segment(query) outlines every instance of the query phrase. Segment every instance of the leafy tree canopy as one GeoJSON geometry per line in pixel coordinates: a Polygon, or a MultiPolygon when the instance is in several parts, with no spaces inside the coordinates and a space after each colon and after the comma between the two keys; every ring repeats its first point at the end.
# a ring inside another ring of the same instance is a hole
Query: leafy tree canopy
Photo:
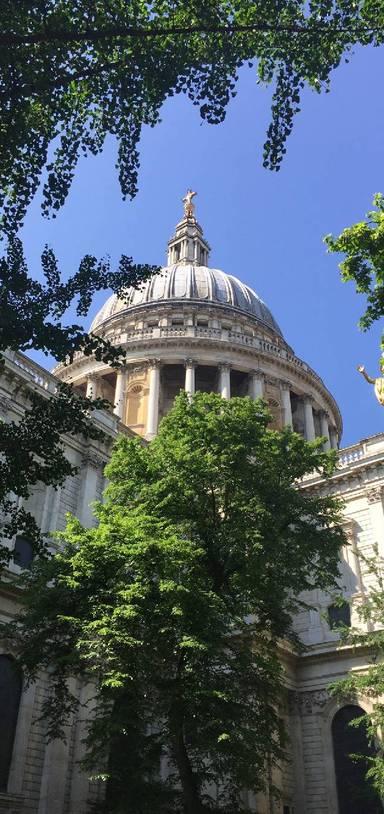
{"type": "Polygon", "coordinates": [[[305,84],[317,91],[328,89],[330,74],[355,44],[382,44],[384,33],[384,6],[382,0],[365,0],[355,3],[344,0],[231,0],[140,0],[128,3],[124,0],[50,0],[44,3],[30,0],[3,0],[0,12],[0,203],[3,213],[3,229],[9,234],[16,231],[46,169],[43,198],[43,212],[56,213],[67,197],[79,156],[101,151],[108,133],[118,138],[117,168],[123,196],[134,196],[137,188],[138,147],[142,126],[157,124],[163,101],[177,93],[184,92],[199,109],[203,119],[214,124],[223,120],[230,97],[235,95],[239,68],[244,64],[256,62],[257,81],[274,85],[271,122],[264,147],[264,166],[279,169],[295,114],[299,109],[301,92],[305,84]],[[53,156],[49,148],[54,143],[53,156]]]}
{"type": "Polygon", "coordinates": [[[83,326],[78,324],[63,325],[61,320],[71,304],[75,301],[77,316],[85,316],[88,312],[93,296],[97,291],[109,288],[124,299],[129,286],[137,287],[157,271],[159,267],[143,264],[134,264],[131,258],[122,254],[117,270],[111,270],[109,259],[99,261],[93,256],[87,255],[82,259],[78,271],[64,282],[54,252],[46,246],[41,257],[42,282],[32,279],[29,275],[20,240],[15,238],[9,240],[5,254],[0,259],[0,278],[2,286],[0,290],[0,352],[9,349],[22,351],[41,350],[47,355],[51,354],[58,360],[71,362],[76,351],[114,365],[122,364],[125,356],[123,349],[96,335],[86,333],[83,326]]]}
{"type": "MultiPolygon", "coordinates": [[[[367,213],[366,219],[347,228],[336,238],[331,235],[326,236],[325,241],[330,251],[345,254],[345,259],[340,263],[341,277],[344,282],[351,281],[355,282],[357,292],[366,295],[368,305],[358,324],[363,331],[369,330],[373,323],[384,316],[384,197],[380,194],[375,194],[373,201],[374,209],[367,213]]],[[[381,344],[384,352],[384,333],[381,344]]]]}
{"type": "Polygon", "coordinates": [[[135,814],[154,812],[246,812],[246,806],[240,802],[241,789],[263,789],[267,767],[283,759],[286,740],[279,707],[283,694],[283,672],[277,648],[283,638],[296,645],[290,616],[299,605],[299,592],[316,586],[326,588],[337,585],[339,547],[345,542],[336,499],[312,494],[297,487],[302,475],[317,468],[329,475],[335,466],[335,452],[323,453],[320,439],[310,444],[287,428],[280,432],[268,429],[270,416],[263,404],[244,397],[226,401],[214,394],[196,394],[191,400],[183,393],[161,424],[158,436],[149,446],[121,437],[106,472],[109,480],[105,505],[96,505],[97,528],[85,529],[72,517],[61,536],[62,549],[54,558],[37,561],[25,579],[22,614],[7,635],[15,639],[26,674],[32,680],[40,669],[49,666],[51,694],[44,708],[51,736],[62,736],[64,723],[76,703],[68,689],[68,678],[74,674],[94,684],[98,703],[88,734],[86,766],[90,772],[97,767],[108,777],[106,811],[135,814]],[[217,783],[217,794],[209,796],[217,783]]]}

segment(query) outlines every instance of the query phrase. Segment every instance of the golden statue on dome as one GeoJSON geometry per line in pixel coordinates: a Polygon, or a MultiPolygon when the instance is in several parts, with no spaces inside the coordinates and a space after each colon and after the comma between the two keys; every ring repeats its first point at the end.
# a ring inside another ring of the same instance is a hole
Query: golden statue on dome
{"type": "Polygon", "coordinates": [[[186,218],[194,218],[194,212],[195,208],[192,202],[193,197],[195,197],[197,193],[189,188],[184,198],[182,199],[184,204],[184,213],[186,218]]]}
{"type": "Polygon", "coordinates": [[[379,377],[375,378],[369,376],[365,370],[364,364],[357,367],[358,372],[360,372],[368,383],[373,384],[376,397],[379,402],[381,406],[384,406],[384,357],[382,357],[380,361],[380,370],[383,375],[379,377]]]}

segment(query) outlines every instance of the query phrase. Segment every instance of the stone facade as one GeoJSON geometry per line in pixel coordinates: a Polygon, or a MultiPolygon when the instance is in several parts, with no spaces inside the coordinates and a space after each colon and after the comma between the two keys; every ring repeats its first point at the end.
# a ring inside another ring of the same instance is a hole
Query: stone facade
{"type": "MultiPolygon", "coordinates": [[[[92,396],[103,395],[111,400],[111,412],[95,413],[94,419],[107,435],[104,443],[69,437],[63,439],[68,457],[79,471],[59,489],[36,487],[27,504],[45,533],[64,528],[66,511],[74,512],[86,526],[94,523],[89,503],[101,497],[104,485],[103,468],[110,455],[111,446],[118,433],[134,433],[151,439],[156,433],[159,419],[167,412],[180,387],[192,393],[197,389],[216,390],[225,398],[235,395],[263,396],[270,404],[276,426],[290,425],[310,439],[322,434],[328,446],[336,447],[342,430],[340,413],[334,400],[317,374],[294,355],[265,305],[240,282],[206,266],[209,248],[195,219],[180,223],[170,243],[170,266],[162,273],[172,281],[157,299],[148,283],[139,303],[131,293],[129,303],[111,298],[93,323],[93,331],[125,346],[128,363],[117,374],[94,360],[79,354],[71,365],[57,367],[53,376],[20,354],[8,353],[0,377],[0,419],[6,421],[21,416],[26,404],[24,388],[32,388],[48,396],[54,393],[58,377],[92,396]]],[[[290,737],[289,760],[272,779],[281,788],[282,804],[263,798],[245,800],[260,814],[338,814],[338,806],[331,726],[340,704],[329,697],[329,682],[371,662],[369,653],[342,647],[327,615],[333,598],[317,590],[303,597],[313,607],[295,616],[295,629],[308,648],[299,657],[282,646],[281,657],[286,669],[286,696],[281,702],[290,737]]],[[[38,718],[49,683],[48,673],[34,685],[22,690],[7,786],[0,793],[0,810],[24,814],[86,814],[101,790],[78,771],[77,761],[81,756],[85,721],[81,717],[71,722],[66,743],[46,743],[44,722],[38,718]]],[[[326,485],[318,475],[306,477],[301,488],[329,492],[341,496],[345,502],[344,517],[349,543],[340,557],[340,583],[350,608],[352,623],[356,624],[356,607],[369,589],[369,578],[361,557],[373,552],[375,543],[384,552],[384,433],[340,451],[337,471],[326,485]]],[[[13,579],[21,570],[12,560],[0,590],[0,613],[3,620],[11,618],[18,604],[13,579]]],[[[84,702],[90,690],[76,682],[73,689],[84,702]]],[[[368,708],[366,699],[361,699],[361,708],[368,708]]]]}

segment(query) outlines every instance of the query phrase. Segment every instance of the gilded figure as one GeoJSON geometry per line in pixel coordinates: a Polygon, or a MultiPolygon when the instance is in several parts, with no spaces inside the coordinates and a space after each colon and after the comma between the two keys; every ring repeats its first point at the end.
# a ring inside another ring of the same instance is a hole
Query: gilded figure
{"type": "Polygon", "coordinates": [[[357,367],[358,372],[361,373],[367,382],[374,385],[374,389],[375,395],[377,399],[381,406],[384,406],[384,356],[380,361],[380,370],[383,375],[379,377],[375,378],[368,375],[363,364],[357,367]]]}
{"type": "Polygon", "coordinates": [[[184,211],[185,217],[190,218],[194,217],[194,212],[195,208],[192,202],[193,197],[195,197],[197,193],[188,188],[186,195],[183,199],[184,207],[184,211]]]}

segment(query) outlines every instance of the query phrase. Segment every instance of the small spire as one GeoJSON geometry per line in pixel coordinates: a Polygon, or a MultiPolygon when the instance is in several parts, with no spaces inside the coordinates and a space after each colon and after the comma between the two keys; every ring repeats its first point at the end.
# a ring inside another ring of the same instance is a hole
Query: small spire
{"type": "Polygon", "coordinates": [[[210,247],[203,235],[202,228],[198,223],[195,216],[195,207],[192,200],[197,194],[194,190],[188,189],[186,194],[182,200],[184,205],[184,217],[176,226],[175,234],[168,243],[167,261],[168,265],[179,264],[190,264],[207,266],[209,257],[210,247]]]}

